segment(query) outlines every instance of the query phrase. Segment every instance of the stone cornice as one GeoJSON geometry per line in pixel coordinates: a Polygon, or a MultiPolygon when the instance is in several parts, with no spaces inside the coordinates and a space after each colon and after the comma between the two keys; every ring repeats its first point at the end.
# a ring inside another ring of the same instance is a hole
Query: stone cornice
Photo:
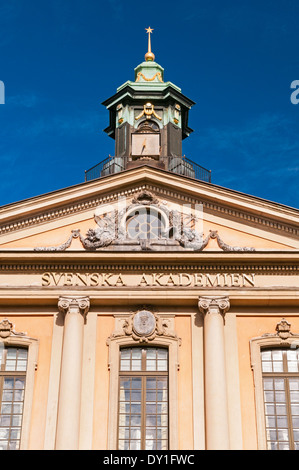
{"type": "Polygon", "coordinates": [[[71,270],[92,272],[100,270],[107,271],[115,270],[134,271],[154,271],[161,270],[169,272],[173,271],[204,272],[257,272],[261,274],[299,274],[299,252],[272,252],[236,253],[214,252],[190,253],[109,253],[99,252],[93,253],[83,252],[43,253],[23,252],[19,251],[7,252],[1,251],[0,255],[1,259],[0,271],[26,272],[31,271],[64,271],[71,270]]]}
{"type": "MultiPolygon", "coordinates": [[[[210,185],[211,199],[206,195],[196,196],[194,184],[203,185],[205,183],[191,180],[192,192],[186,193],[181,185],[181,190],[176,186],[163,187],[163,184],[159,185],[147,183],[139,184],[137,179],[137,186],[132,187],[127,186],[111,193],[104,183],[103,193],[99,195],[99,185],[96,191],[89,191],[92,195],[83,192],[80,200],[72,195],[71,201],[56,200],[53,194],[51,204],[45,196],[41,196],[41,200],[46,201],[38,208],[38,198],[34,198],[31,202],[14,204],[3,208],[2,217],[0,212],[0,236],[9,233],[40,225],[65,217],[92,209],[102,204],[115,202],[120,197],[132,197],[137,193],[143,190],[148,190],[152,192],[158,197],[163,198],[168,197],[184,204],[202,204],[205,209],[219,215],[234,218],[235,221],[250,224],[259,225],[261,229],[279,231],[291,237],[299,237],[299,225],[288,223],[287,219],[298,218],[298,210],[261,200],[252,196],[247,196],[253,206],[258,200],[258,207],[252,211],[242,208],[241,200],[246,199],[246,195],[239,194],[237,204],[230,206],[228,201],[225,203],[212,197],[212,193],[222,191],[231,198],[233,192],[224,188],[220,188],[210,185]],[[277,217],[267,215],[268,205],[272,212],[277,210],[277,217]],[[21,216],[28,211],[28,217],[21,216]]],[[[209,188],[209,183],[204,186],[209,188]]],[[[133,182],[128,183],[132,186],[133,182]]]]}

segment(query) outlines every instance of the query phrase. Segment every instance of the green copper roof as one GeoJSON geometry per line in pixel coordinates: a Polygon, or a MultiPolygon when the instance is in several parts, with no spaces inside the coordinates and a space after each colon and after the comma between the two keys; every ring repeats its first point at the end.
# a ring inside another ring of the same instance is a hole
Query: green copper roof
{"type": "Polygon", "coordinates": [[[157,91],[161,91],[170,86],[176,90],[176,91],[181,92],[181,89],[172,83],[168,81],[164,83],[164,69],[157,63],[153,61],[144,61],[135,68],[135,81],[128,81],[123,84],[117,88],[117,92],[121,91],[124,87],[129,86],[137,91],[144,91],[148,90],[157,91]]]}

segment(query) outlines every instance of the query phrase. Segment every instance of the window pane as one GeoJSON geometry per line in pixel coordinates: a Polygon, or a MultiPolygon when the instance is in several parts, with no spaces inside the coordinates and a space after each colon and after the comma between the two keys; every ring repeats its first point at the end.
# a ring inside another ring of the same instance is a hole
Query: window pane
{"type": "Polygon", "coordinates": [[[11,347],[9,349],[8,347],[7,354],[7,358],[9,359],[14,358],[12,359],[16,359],[17,353],[17,348],[11,347]]]}
{"type": "Polygon", "coordinates": [[[157,369],[156,364],[156,360],[147,360],[146,363],[146,370],[151,371],[155,371],[157,369]]]}
{"type": "Polygon", "coordinates": [[[157,370],[158,371],[167,371],[168,369],[168,353],[167,349],[160,348],[158,349],[154,348],[150,348],[147,350],[146,357],[146,370],[151,371],[157,370]]]}
{"type": "Polygon", "coordinates": [[[281,361],[274,362],[273,360],[273,372],[283,372],[283,362],[281,361]]]}
{"type": "Polygon", "coordinates": [[[271,360],[272,356],[271,355],[271,351],[266,350],[262,350],[261,353],[262,362],[263,361],[267,361],[271,360]]]}
{"type": "Polygon", "coordinates": [[[264,390],[273,390],[274,386],[273,383],[273,379],[271,378],[265,378],[264,381],[264,390]]]}
{"type": "Polygon", "coordinates": [[[299,378],[290,378],[289,381],[289,386],[290,390],[295,390],[299,391],[299,378]]]}
{"type": "Polygon", "coordinates": [[[140,371],[141,369],[141,359],[136,359],[138,360],[132,360],[131,370],[134,371],[140,371]]]}
{"type": "Polygon", "coordinates": [[[272,362],[268,361],[263,361],[262,364],[262,368],[263,372],[272,372],[272,362]]]}
{"type": "Polygon", "coordinates": [[[283,355],[281,350],[273,350],[272,353],[272,360],[275,361],[282,361],[283,355]]]}
{"type": "Polygon", "coordinates": [[[160,371],[167,371],[168,366],[167,361],[168,360],[160,360],[158,361],[158,365],[157,369],[160,371]]]}
{"type": "Polygon", "coordinates": [[[284,379],[275,379],[274,382],[274,386],[275,390],[284,390],[285,386],[285,384],[284,379]]]}
{"type": "Polygon", "coordinates": [[[286,415],[287,413],[287,408],[285,404],[276,404],[276,414],[279,415],[286,415]]]}
{"type": "Polygon", "coordinates": [[[151,348],[147,350],[146,353],[147,359],[156,359],[156,350],[153,348],[151,348]]]}
{"type": "Polygon", "coordinates": [[[128,371],[132,370],[137,371],[141,370],[141,365],[142,349],[140,348],[124,348],[126,349],[121,349],[120,370],[123,371],[128,371]]]}

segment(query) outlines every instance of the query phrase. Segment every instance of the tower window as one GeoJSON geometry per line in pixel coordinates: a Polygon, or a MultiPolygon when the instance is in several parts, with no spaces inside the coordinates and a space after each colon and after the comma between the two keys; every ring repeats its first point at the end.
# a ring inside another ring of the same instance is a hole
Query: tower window
{"type": "Polygon", "coordinates": [[[0,450],[16,450],[20,448],[21,431],[23,412],[27,363],[27,348],[8,347],[0,345],[0,361],[1,365],[0,374],[0,394],[1,400],[0,423],[0,450]]]}
{"type": "Polygon", "coordinates": [[[132,348],[121,348],[120,353],[119,401],[118,426],[118,450],[167,450],[168,446],[168,350],[165,348],[159,348],[149,347],[143,348],[136,347],[132,348]]]}
{"type": "Polygon", "coordinates": [[[264,400],[266,425],[267,447],[270,450],[299,450],[299,350],[293,349],[280,349],[266,349],[261,351],[263,382],[264,400]]]}
{"type": "Polygon", "coordinates": [[[152,132],[152,130],[157,131],[159,131],[160,130],[159,125],[155,122],[151,120],[146,120],[141,123],[140,123],[138,127],[138,131],[144,132],[149,131],[147,132],[152,132]]]}

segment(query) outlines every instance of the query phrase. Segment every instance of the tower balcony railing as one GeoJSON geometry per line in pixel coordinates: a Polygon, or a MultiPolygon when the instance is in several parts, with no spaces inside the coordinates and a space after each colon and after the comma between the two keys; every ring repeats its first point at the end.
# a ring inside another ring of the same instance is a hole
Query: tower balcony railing
{"type": "MultiPolygon", "coordinates": [[[[160,158],[160,161],[164,162],[165,169],[173,173],[184,176],[211,183],[211,171],[199,165],[186,157],[169,156],[160,158]]],[[[86,182],[106,176],[124,171],[127,167],[128,157],[121,157],[109,156],[109,157],[98,163],[88,170],[85,171],[85,180],[86,182]]]]}

